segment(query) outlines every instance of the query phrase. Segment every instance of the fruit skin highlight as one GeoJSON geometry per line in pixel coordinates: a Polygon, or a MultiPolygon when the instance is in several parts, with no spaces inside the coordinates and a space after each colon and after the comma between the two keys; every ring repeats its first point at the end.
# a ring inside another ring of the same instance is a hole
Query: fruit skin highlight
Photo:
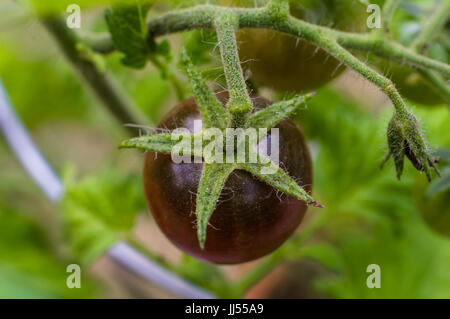
{"type": "MultiPolygon", "coordinates": [[[[213,263],[230,264],[246,262],[264,256],[279,247],[295,230],[300,223],[307,209],[307,205],[303,202],[282,193],[249,173],[239,170],[234,171],[229,177],[221,194],[215,210],[212,215],[208,229],[205,250],[201,249],[198,242],[196,227],[195,204],[198,185],[202,170],[203,163],[185,163],[177,164],[172,161],[170,154],[146,152],[143,177],[146,198],[152,214],[159,227],[172,243],[186,253],[202,260],[213,263]]],[[[311,192],[312,176],[312,165],[308,148],[302,133],[293,121],[286,119],[278,125],[280,146],[280,164],[306,191],[311,192]]],[[[160,124],[160,128],[171,130],[182,127],[193,131],[194,120],[201,120],[195,100],[191,97],[175,107],[160,124]]],[[[253,97],[255,111],[269,105],[269,101],[259,97],[253,97]]],[[[227,92],[216,94],[224,105],[228,98],[227,92]]]]}

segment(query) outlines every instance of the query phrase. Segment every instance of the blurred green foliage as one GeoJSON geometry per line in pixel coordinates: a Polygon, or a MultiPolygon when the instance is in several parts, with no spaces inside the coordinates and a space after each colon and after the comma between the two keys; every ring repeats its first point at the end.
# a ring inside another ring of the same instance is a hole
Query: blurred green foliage
{"type": "Polygon", "coordinates": [[[67,265],[72,264],[71,260],[60,256],[56,253],[55,248],[50,242],[41,225],[14,208],[9,208],[7,203],[0,202],[0,226],[2,230],[0,234],[0,298],[84,298],[96,296],[93,284],[83,273],[83,283],[80,289],[67,289],[66,282],[68,274],[66,270],[67,265]]]}
{"type": "MultiPolygon", "coordinates": [[[[298,116],[303,128],[308,136],[319,143],[319,150],[315,163],[315,191],[327,207],[325,214],[329,214],[325,228],[328,237],[341,257],[340,261],[344,266],[338,276],[329,278],[319,278],[318,287],[329,296],[340,298],[450,298],[450,277],[448,270],[450,259],[450,241],[446,237],[439,236],[426,226],[420,216],[413,190],[416,183],[422,183],[426,180],[425,176],[416,177],[417,173],[410,164],[406,174],[401,181],[396,181],[392,166],[380,171],[379,164],[383,156],[384,150],[380,148],[385,142],[384,130],[391,111],[387,110],[376,116],[370,112],[357,108],[351,101],[332,91],[322,90],[309,104],[308,109],[298,116]],[[370,289],[366,286],[367,266],[373,263],[381,266],[381,289],[370,289]]],[[[416,110],[426,127],[430,139],[433,145],[450,146],[450,136],[447,129],[450,117],[447,107],[443,106],[435,109],[424,109],[416,110]]],[[[436,206],[425,209],[439,209],[433,213],[437,215],[448,213],[443,207],[436,206]]]]}
{"type": "Polygon", "coordinates": [[[65,175],[66,195],[62,202],[63,219],[65,223],[64,227],[67,241],[74,255],[84,264],[90,264],[99,257],[116,241],[127,239],[134,225],[137,214],[145,210],[145,202],[140,180],[136,175],[121,176],[112,168],[105,168],[103,172],[78,182],[74,180],[73,171],[69,169],[65,175]]]}
{"type": "Polygon", "coordinates": [[[17,111],[27,126],[31,128],[51,119],[70,118],[82,119],[86,117],[89,110],[88,103],[82,87],[77,80],[69,66],[61,59],[55,60],[51,57],[33,57],[23,52],[19,46],[8,46],[9,42],[0,40],[0,74],[5,85],[8,89],[11,99],[14,103],[17,111]]]}
{"type": "MultiPolygon", "coordinates": [[[[302,248],[297,257],[316,259],[333,272],[317,280],[317,289],[330,297],[341,298],[450,298],[450,240],[441,234],[448,230],[437,229],[429,218],[437,215],[439,228],[445,225],[440,218],[450,220],[447,194],[442,202],[430,203],[436,196],[430,193],[424,176],[417,173],[409,163],[401,182],[396,180],[393,165],[381,171],[379,165],[384,155],[386,143],[385,129],[392,112],[390,108],[381,108],[376,112],[369,110],[361,100],[356,101],[328,87],[321,90],[296,117],[314,150],[314,194],[327,208],[310,213],[326,215],[326,223],[314,243],[302,248]],[[381,289],[370,289],[366,286],[367,266],[373,263],[381,266],[381,289]]],[[[0,254],[0,297],[47,298],[98,297],[98,284],[88,277],[82,289],[67,289],[65,267],[70,263],[90,264],[115,241],[129,237],[139,212],[145,211],[141,182],[134,167],[125,174],[109,164],[79,181],[66,174],[67,195],[58,213],[51,212],[47,214],[64,232],[64,237],[50,236],[43,222],[42,204],[37,201],[38,191],[24,175],[12,157],[5,154],[10,150],[1,141],[0,146],[0,254]],[[59,247],[69,248],[61,254],[59,247]]],[[[33,135],[50,122],[74,121],[82,127],[100,126],[109,116],[96,110],[99,103],[92,99],[75,73],[54,48],[48,52],[38,43],[34,43],[40,54],[25,49],[23,42],[32,37],[24,26],[34,19],[28,16],[25,21],[19,21],[13,30],[0,30],[0,74],[19,114],[33,135]],[[22,29],[22,37],[10,36],[16,28],[22,29]]],[[[175,102],[172,85],[161,78],[160,72],[151,65],[137,71],[126,68],[119,62],[124,54],[114,53],[106,58],[106,69],[149,117],[149,125],[154,125],[175,102]]],[[[448,149],[450,145],[448,126],[450,119],[448,107],[440,106],[434,108],[418,107],[415,112],[425,127],[430,144],[435,148],[448,149]]],[[[219,268],[185,256],[176,271],[188,279],[209,289],[223,292],[228,286],[219,268]]],[[[183,36],[191,56],[212,74],[209,78],[218,82],[215,56],[210,52],[215,46],[215,37],[207,32],[191,32],[183,36]]],[[[68,1],[35,1],[40,9],[47,12],[64,12],[68,1]]],[[[114,142],[119,130],[115,125],[101,126],[114,142]]],[[[102,14],[92,22],[95,29],[105,30],[102,14]]],[[[77,1],[85,9],[105,1],[77,1]]],[[[177,58],[178,38],[173,38],[172,55],[177,58]]],[[[415,16],[414,7],[407,6],[406,15],[415,16]]],[[[448,194],[448,182],[440,193],[448,194]]],[[[176,58],[171,67],[176,68],[176,58]]],[[[87,153],[84,161],[90,161],[87,153]]]]}

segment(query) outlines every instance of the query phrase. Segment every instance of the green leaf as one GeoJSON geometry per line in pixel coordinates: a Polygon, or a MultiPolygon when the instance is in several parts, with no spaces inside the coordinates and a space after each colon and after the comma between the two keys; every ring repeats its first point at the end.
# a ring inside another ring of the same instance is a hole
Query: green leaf
{"type": "Polygon", "coordinates": [[[146,208],[139,177],[133,175],[127,176],[120,176],[111,169],[107,169],[98,176],[87,178],[79,182],[72,182],[68,175],[65,179],[67,192],[62,204],[66,235],[69,245],[76,256],[84,263],[90,263],[102,254],[110,245],[119,240],[126,239],[134,225],[137,214],[146,208]]]}
{"type": "MultiPolygon", "coordinates": [[[[213,30],[195,30],[187,33],[184,37],[184,45],[187,53],[192,59],[194,64],[197,65],[204,64],[213,61],[212,53],[217,43],[217,33],[213,30]]],[[[223,68],[219,67],[218,69],[223,73],[223,68]]]]}
{"type": "Polygon", "coordinates": [[[134,5],[130,5],[123,2],[116,4],[111,8],[106,10],[105,16],[111,36],[116,48],[126,55],[121,62],[127,66],[139,69],[145,66],[151,52],[147,38],[148,32],[146,24],[146,18],[151,6],[149,2],[145,0],[137,0],[134,5]]]}

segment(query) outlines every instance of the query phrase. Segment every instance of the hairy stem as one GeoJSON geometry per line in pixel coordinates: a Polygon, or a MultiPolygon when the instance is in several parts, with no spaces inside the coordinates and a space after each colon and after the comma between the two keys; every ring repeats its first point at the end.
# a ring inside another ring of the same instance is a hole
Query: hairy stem
{"type": "Polygon", "coordinates": [[[450,79],[450,66],[447,64],[416,53],[414,51],[399,44],[382,37],[377,37],[376,34],[356,34],[334,31],[335,37],[339,44],[347,49],[368,52],[375,55],[390,61],[394,61],[400,64],[405,64],[418,69],[430,69],[435,71],[450,79]]]}
{"type": "MultiPolygon", "coordinates": [[[[97,68],[95,64],[82,54],[77,48],[77,44],[79,40],[75,33],[65,25],[64,21],[59,18],[43,18],[42,21],[44,25],[58,43],[61,49],[72,64],[79,72],[82,77],[89,85],[95,94],[118,120],[123,124],[142,124],[141,117],[136,114],[133,107],[129,103],[125,97],[118,93],[121,91],[111,81],[106,75],[101,73],[97,68]]],[[[136,129],[131,127],[126,127],[134,136],[136,133],[136,129]]]]}
{"type": "Polygon", "coordinates": [[[238,20],[235,14],[227,12],[220,15],[217,18],[215,22],[215,28],[217,33],[222,61],[225,75],[230,96],[229,100],[226,106],[238,123],[235,124],[241,124],[244,122],[239,120],[242,116],[251,112],[253,107],[247,89],[239,59],[236,38],[236,32],[238,25],[238,20]]]}
{"type": "Polygon", "coordinates": [[[385,93],[389,97],[393,104],[395,108],[397,113],[402,114],[406,114],[408,111],[405,103],[403,99],[395,87],[392,81],[372,69],[365,64],[346,50],[336,43],[331,42],[327,42],[327,46],[329,46],[329,53],[333,54],[347,65],[347,66],[356,71],[363,76],[368,80],[373,83],[385,93]]]}
{"type": "Polygon", "coordinates": [[[335,40],[344,48],[365,52],[369,52],[380,57],[400,63],[405,63],[419,69],[432,69],[450,79],[450,66],[446,64],[415,53],[411,50],[399,44],[385,38],[381,38],[372,33],[360,34],[338,31],[325,27],[308,23],[290,16],[286,19],[279,19],[287,17],[280,14],[278,9],[284,4],[272,3],[270,7],[256,8],[231,8],[208,5],[200,5],[187,9],[170,12],[148,22],[149,37],[156,37],[174,33],[199,29],[214,29],[216,18],[224,12],[232,12],[238,19],[238,28],[262,28],[271,29],[311,41],[311,37],[318,36],[326,36],[335,40]]]}

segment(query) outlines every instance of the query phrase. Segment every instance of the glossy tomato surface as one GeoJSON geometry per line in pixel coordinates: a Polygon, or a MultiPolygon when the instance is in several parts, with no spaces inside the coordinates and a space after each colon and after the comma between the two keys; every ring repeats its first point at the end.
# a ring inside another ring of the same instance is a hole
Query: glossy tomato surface
{"type": "MultiPolygon", "coordinates": [[[[157,154],[148,152],[145,159],[144,174],[145,193],[151,212],[160,228],[170,241],[184,252],[202,260],[214,263],[229,264],[245,262],[266,255],[281,245],[295,230],[304,216],[307,206],[302,202],[280,192],[245,171],[236,170],[230,175],[221,194],[208,228],[205,249],[201,251],[197,238],[195,209],[196,195],[203,163],[173,163],[170,154],[157,154]]],[[[280,165],[301,185],[310,192],[312,181],[312,166],[308,148],[300,129],[290,120],[286,120],[278,125],[280,146],[280,165]]],[[[173,109],[160,124],[159,128],[170,129],[184,127],[193,132],[194,120],[201,120],[197,106],[193,98],[189,98],[173,109]]],[[[256,109],[268,106],[268,101],[259,97],[252,98],[256,109]]],[[[226,93],[222,93],[217,95],[224,104],[228,97],[226,93]]]]}
{"type": "MultiPolygon", "coordinates": [[[[298,92],[310,91],[319,88],[339,75],[345,68],[340,62],[316,46],[298,38],[267,29],[243,29],[237,32],[239,47],[239,52],[244,69],[250,70],[250,76],[255,82],[281,91],[298,92]]],[[[356,0],[291,0],[290,5],[291,14],[310,23],[329,26],[342,31],[363,32],[366,27],[366,7],[362,5],[356,0]]],[[[250,7],[254,6],[254,0],[223,0],[224,3],[235,6],[250,7]]]]}

